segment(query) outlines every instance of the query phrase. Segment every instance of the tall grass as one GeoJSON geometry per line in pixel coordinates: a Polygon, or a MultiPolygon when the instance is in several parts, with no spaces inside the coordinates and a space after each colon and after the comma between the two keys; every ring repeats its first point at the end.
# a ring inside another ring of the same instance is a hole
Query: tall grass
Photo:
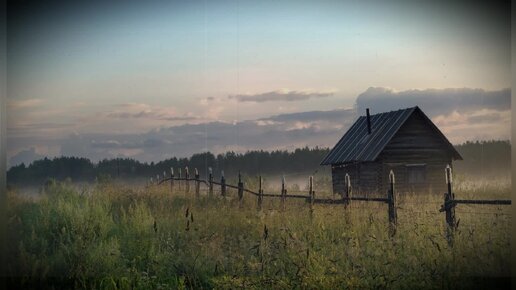
{"type": "Polygon", "coordinates": [[[71,184],[51,182],[46,186],[44,196],[36,201],[24,198],[14,192],[9,193],[8,227],[10,231],[8,268],[18,286],[28,286],[41,281],[71,288],[104,289],[230,289],[240,288],[261,289],[267,288],[284,289],[389,288],[469,288],[480,285],[481,281],[470,277],[500,277],[509,275],[510,214],[503,207],[497,206],[482,209],[483,214],[475,214],[475,209],[456,214],[460,222],[452,247],[445,237],[444,214],[438,212],[441,196],[404,196],[399,198],[397,234],[393,237],[389,236],[386,205],[356,202],[346,209],[342,206],[316,205],[312,216],[304,201],[288,200],[286,212],[280,211],[279,200],[265,199],[263,211],[257,211],[255,198],[245,194],[242,206],[235,198],[235,192],[229,192],[228,198],[202,196],[197,200],[194,193],[177,192],[171,194],[168,186],[134,189],[108,183],[97,184],[89,193],[78,192],[71,184]]]}

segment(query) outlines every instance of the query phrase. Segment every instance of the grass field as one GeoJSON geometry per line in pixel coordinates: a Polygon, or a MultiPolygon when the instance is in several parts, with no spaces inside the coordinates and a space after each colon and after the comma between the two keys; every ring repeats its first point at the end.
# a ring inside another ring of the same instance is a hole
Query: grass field
{"type": "MultiPolygon", "coordinates": [[[[171,194],[168,186],[137,189],[104,182],[81,191],[69,183],[50,182],[45,189],[45,194],[36,200],[25,197],[11,190],[9,194],[8,227],[10,232],[8,268],[18,286],[29,287],[43,282],[68,288],[105,289],[232,289],[238,288],[259,289],[293,289],[380,288],[410,289],[421,288],[474,288],[493,281],[478,277],[501,277],[510,275],[510,216],[508,206],[457,206],[459,225],[451,247],[446,240],[444,213],[438,213],[443,196],[399,196],[398,201],[398,227],[395,237],[389,237],[386,204],[355,202],[347,209],[340,205],[315,205],[312,216],[305,201],[288,199],[286,211],[280,211],[279,200],[265,198],[263,211],[257,210],[255,197],[246,194],[241,206],[232,191],[227,199],[203,196],[196,200],[194,193],[175,192],[171,194]]],[[[457,197],[510,198],[510,184],[474,186],[465,184],[456,191],[457,197]]]]}

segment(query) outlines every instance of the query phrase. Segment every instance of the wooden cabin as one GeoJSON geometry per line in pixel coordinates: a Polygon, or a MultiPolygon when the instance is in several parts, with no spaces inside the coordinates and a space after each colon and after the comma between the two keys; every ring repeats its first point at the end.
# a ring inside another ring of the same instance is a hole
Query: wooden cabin
{"type": "Polygon", "coordinates": [[[332,173],[333,193],[343,194],[345,187],[345,173],[349,174],[353,193],[384,195],[388,189],[390,169],[395,173],[396,191],[401,193],[416,192],[444,193],[446,189],[445,168],[448,163],[452,166],[452,160],[462,160],[461,156],[434,123],[417,107],[370,115],[368,108],[365,116],[360,116],[322,161],[320,165],[331,165],[332,173]]]}

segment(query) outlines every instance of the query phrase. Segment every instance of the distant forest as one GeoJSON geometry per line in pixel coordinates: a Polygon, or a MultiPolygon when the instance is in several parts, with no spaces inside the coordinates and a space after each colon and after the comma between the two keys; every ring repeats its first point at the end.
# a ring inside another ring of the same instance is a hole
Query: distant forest
{"type": "Polygon", "coordinates": [[[509,177],[511,169],[511,146],[510,141],[480,141],[473,142],[469,141],[463,144],[454,146],[465,160],[454,162],[454,169],[457,173],[472,176],[483,176],[487,178],[504,176],[509,177]]]}
{"type": "MultiPolygon", "coordinates": [[[[235,176],[240,170],[243,174],[252,176],[261,174],[270,176],[283,174],[302,173],[310,174],[316,171],[330,173],[329,167],[318,165],[323,157],[329,152],[329,148],[310,148],[306,147],[290,151],[249,151],[243,154],[231,152],[215,155],[209,152],[207,153],[195,154],[189,158],[173,158],[154,163],[148,163],[126,158],[120,158],[105,160],[94,163],[87,158],[69,157],[58,157],[51,159],[46,158],[32,162],[30,165],[21,164],[10,168],[7,173],[7,180],[9,185],[40,184],[50,177],[60,180],[70,178],[74,181],[93,181],[98,178],[132,179],[156,177],[157,173],[162,177],[164,172],[170,176],[170,168],[173,167],[177,176],[179,167],[184,169],[187,165],[190,169],[193,176],[194,168],[198,168],[202,179],[206,176],[207,168],[212,167],[215,178],[219,178],[222,169],[227,176],[235,176]]],[[[510,172],[511,156],[511,145],[509,141],[468,142],[455,146],[465,160],[454,163],[455,172],[465,175],[474,176],[484,175],[485,177],[506,175],[510,172]]]]}

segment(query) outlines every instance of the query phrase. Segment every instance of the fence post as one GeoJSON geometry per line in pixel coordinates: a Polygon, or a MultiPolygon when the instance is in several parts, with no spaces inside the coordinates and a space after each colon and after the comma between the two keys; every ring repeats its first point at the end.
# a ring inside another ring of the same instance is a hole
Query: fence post
{"type": "Polygon", "coordinates": [[[195,183],[195,187],[196,197],[199,198],[200,196],[200,188],[199,173],[196,167],[195,169],[195,179],[196,179],[195,183]]]}
{"type": "Polygon", "coordinates": [[[170,185],[171,187],[171,191],[173,194],[174,186],[174,170],[172,166],[171,169],[171,181],[170,185]]]}
{"type": "Polygon", "coordinates": [[[213,178],[212,169],[213,168],[209,167],[209,181],[208,179],[209,183],[209,197],[212,197],[213,195],[213,178]]]}
{"type": "Polygon", "coordinates": [[[226,186],[224,174],[224,172],[222,169],[221,174],[221,194],[224,198],[226,195],[226,186]]]}
{"type": "Polygon", "coordinates": [[[286,203],[286,193],[287,195],[285,184],[285,177],[283,174],[282,179],[281,197],[281,204],[282,210],[285,210],[286,208],[285,201],[286,203]]]}
{"type": "Polygon", "coordinates": [[[393,171],[391,170],[389,174],[389,178],[390,184],[388,192],[388,210],[389,222],[391,231],[391,235],[393,235],[396,233],[397,219],[396,203],[395,188],[395,176],[393,171]]]}
{"type": "Polygon", "coordinates": [[[309,179],[309,195],[310,213],[311,217],[313,213],[313,207],[315,198],[315,194],[313,190],[313,176],[310,176],[309,179]]]}
{"type": "Polygon", "coordinates": [[[153,177],[150,177],[150,185],[154,184],[153,183],[153,177]]]}
{"type": "Polygon", "coordinates": [[[241,174],[239,170],[238,177],[238,194],[240,205],[242,204],[243,196],[243,183],[241,178],[241,174]]]}
{"type": "Polygon", "coordinates": [[[260,174],[259,178],[259,182],[258,195],[258,206],[259,210],[262,210],[263,195],[262,184],[262,178],[260,174]]]}
{"type": "Polygon", "coordinates": [[[344,196],[343,196],[345,208],[346,208],[350,205],[351,201],[350,199],[351,197],[351,184],[350,177],[348,173],[346,173],[345,176],[344,180],[345,182],[345,189],[344,196]]]}
{"type": "Polygon", "coordinates": [[[189,170],[187,165],[185,168],[185,174],[186,182],[185,189],[188,194],[190,189],[189,174],[189,170]]]}
{"type": "Polygon", "coordinates": [[[157,174],[156,184],[159,185],[159,174],[157,174]]]}
{"type": "Polygon", "coordinates": [[[178,179],[179,177],[178,183],[178,187],[181,192],[181,187],[182,181],[181,183],[182,175],[182,170],[180,166],[179,168],[179,174],[178,179]]]}
{"type": "Polygon", "coordinates": [[[444,208],[446,212],[447,234],[449,244],[453,244],[453,232],[456,226],[455,213],[455,206],[454,202],[455,197],[452,191],[452,171],[450,165],[448,164],[445,169],[445,174],[447,186],[447,191],[444,195],[444,208]]]}

